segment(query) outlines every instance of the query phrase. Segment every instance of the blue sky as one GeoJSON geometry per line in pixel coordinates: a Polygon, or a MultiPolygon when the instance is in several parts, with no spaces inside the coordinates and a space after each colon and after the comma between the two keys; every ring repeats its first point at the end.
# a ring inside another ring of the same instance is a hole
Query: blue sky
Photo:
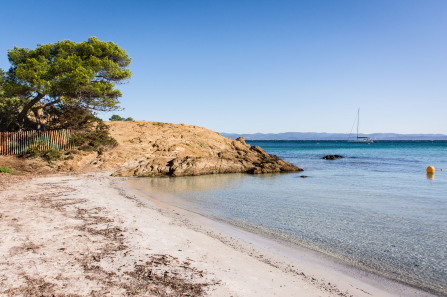
{"type": "MultiPolygon", "coordinates": [[[[8,70],[7,51],[15,46],[33,48],[39,43],[43,44],[68,39],[80,42],[93,35],[104,41],[113,41],[126,50],[133,59],[130,68],[134,75],[128,83],[119,87],[123,93],[121,106],[126,109],[115,113],[136,119],[199,125],[220,132],[250,133],[257,132],[332,132],[349,133],[357,112],[357,107],[361,109],[361,132],[432,133],[447,133],[447,0],[376,0],[372,1],[352,0],[265,1],[219,0],[167,0],[163,1],[22,1],[3,1],[1,10],[2,28],[0,35],[0,68],[8,70]]],[[[112,114],[100,114],[106,120],[112,114]]]]}

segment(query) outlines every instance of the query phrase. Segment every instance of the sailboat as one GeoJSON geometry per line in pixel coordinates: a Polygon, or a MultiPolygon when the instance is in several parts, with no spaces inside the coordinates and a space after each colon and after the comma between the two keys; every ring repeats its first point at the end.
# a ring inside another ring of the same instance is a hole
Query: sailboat
{"type": "MultiPolygon", "coordinates": [[[[354,142],[369,143],[373,143],[374,141],[373,139],[369,137],[359,136],[359,115],[360,109],[358,109],[357,120],[356,118],[357,126],[357,134],[356,139],[351,139],[352,129],[348,139],[348,142],[354,142]]],[[[355,122],[354,123],[355,125],[355,122]]]]}

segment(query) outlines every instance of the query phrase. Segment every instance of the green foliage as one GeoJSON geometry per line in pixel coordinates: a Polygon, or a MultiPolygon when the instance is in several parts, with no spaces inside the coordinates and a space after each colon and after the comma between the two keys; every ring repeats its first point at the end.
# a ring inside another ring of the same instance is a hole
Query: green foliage
{"type": "Polygon", "coordinates": [[[39,151],[38,147],[31,147],[27,149],[23,156],[23,157],[28,158],[35,158],[40,157],[40,149],[39,151]]]}
{"type": "Polygon", "coordinates": [[[0,94],[0,132],[5,132],[9,131],[9,127],[15,122],[20,112],[24,105],[25,101],[24,99],[16,98],[18,97],[12,98],[3,97],[2,98],[0,94]]]}
{"type": "Polygon", "coordinates": [[[76,147],[79,147],[83,145],[87,142],[87,139],[82,135],[83,133],[79,134],[75,134],[71,136],[71,139],[76,147]]]}
{"type": "MultiPolygon", "coordinates": [[[[60,103],[64,105],[77,105],[87,109],[106,111],[117,109],[119,102],[118,98],[122,96],[120,91],[115,88],[117,84],[131,78],[131,72],[127,68],[131,60],[126,52],[113,42],[103,42],[92,36],[86,41],[78,43],[68,40],[60,41],[53,44],[38,45],[36,49],[16,48],[8,51],[8,56],[11,66],[4,80],[2,75],[2,91],[7,98],[20,98],[24,101],[15,122],[15,128],[22,129],[31,109],[37,107],[44,110],[48,107],[60,103]]],[[[12,130],[11,123],[9,129],[12,130]]]]}
{"type": "Polygon", "coordinates": [[[7,98],[4,93],[3,88],[4,81],[5,77],[4,73],[0,68],[0,132],[8,131],[5,129],[14,121],[14,117],[18,116],[21,106],[22,106],[20,100],[15,98],[7,98]]]}
{"type": "Polygon", "coordinates": [[[132,117],[124,118],[118,115],[113,115],[108,119],[111,121],[134,121],[134,119],[132,117]]]}
{"type": "Polygon", "coordinates": [[[4,96],[3,95],[3,86],[5,78],[5,75],[3,70],[1,68],[0,71],[0,97],[4,96]]]}
{"type": "Polygon", "coordinates": [[[53,129],[69,129],[78,130],[85,129],[91,127],[97,123],[99,119],[89,110],[82,107],[82,106],[75,104],[60,104],[51,107],[48,111],[47,125],[53,129]]]}
{"type": "Polygon", "coordinates": [[[57,160],[61,160],[62,158],[62,152],[58,150],[50,149],[48,150],[46,150],[42,151],[40,155],[41,157],[49,162],[55,161],[57,160]]]}
{"type": "Polygon", "coordinates": [[[5,79],[5,74],[3,70],[1,68],[0,71],[0,96],[4,95],[3,94],[3,86],[5,79]]]}
{"type": "Polygon", "coordinates": [[[121,121],[124,119],[118,115],[113,115],[108,119],[111,121],[121,121]]]}
{"type": "Polygon", "coordinates": [[[79,147],[80,150],[87,151],[97,151],[100,155],[102,152],[117,146],[118,142],[114,138],[110,136],[107,126],[99,119],[97,126],[92,129],[86,130],[74,135],[72,139],[74,142],[75,146],[79,147]]]}
{"type": "Polygon", "coordinates": [[[6,167],[0,167],[0,173],[12,173],[12,170],[10,168],[6,167]]]}
{"type": "Polygon", "coordinates": [[[50,163],[53,161],[60,160],[62,159],[62,152],[58,150],[53,149],[43,150],[39,150],[38,147],[32,147],[28,149],[27,149],[23,157],[28,158],[35,158],[40,157],[50,163]]]}

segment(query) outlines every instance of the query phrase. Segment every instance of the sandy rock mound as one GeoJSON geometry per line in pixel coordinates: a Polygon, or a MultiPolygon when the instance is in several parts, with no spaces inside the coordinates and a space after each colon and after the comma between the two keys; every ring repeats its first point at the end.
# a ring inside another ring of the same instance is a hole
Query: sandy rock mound
{"type": "Polygon", "coordinates": [[[242,137],[236,140],[223,137],[218,133],[201,127],[181,124],[172,124],[156,122],[137,121],[135,122],[109,122],[110,134],[120,143],[115,149],[98,155],[83,156],[82,160],[76,159],[65,165],[76,169],[82,161],[83,167],[87,163],[106,170],[114,170],[113,176],[156,176],[167,175],[174,176],[197,175],[219,173],[271,173],[301,171],[301,169],[272,155],[267,154],[261,147],[247,145],[242,137]]]}

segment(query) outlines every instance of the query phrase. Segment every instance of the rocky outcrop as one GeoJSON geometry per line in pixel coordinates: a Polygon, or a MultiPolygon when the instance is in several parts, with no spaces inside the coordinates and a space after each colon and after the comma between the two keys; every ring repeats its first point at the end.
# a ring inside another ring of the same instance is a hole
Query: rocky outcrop
{"type": "Polygon", "coordinates": [[[321,159],[330,160],[334,160],[342,158],[346,158],[340,155],[327,155],[325,156],[321,159]]]}
{"type": "MultiPolygon", "coordinates": [[[[260,146],[249,146],[242,136],[236,140],[223,137],[220,134],[201,127],[181,124],[171,124],[155,122],[109,122],[110,133],[119,143],[118,147],[95,157],[88,161],[91,165],[104,170],[112,170],[114,176],[177,176],[198,175],[220,173],[250,173],[254,174],[302,171],[302,169],[273,155],[268,154],[260,146]]],[[[77,163],[76,158],[72,163],[74,167],[77,163]]]]}

